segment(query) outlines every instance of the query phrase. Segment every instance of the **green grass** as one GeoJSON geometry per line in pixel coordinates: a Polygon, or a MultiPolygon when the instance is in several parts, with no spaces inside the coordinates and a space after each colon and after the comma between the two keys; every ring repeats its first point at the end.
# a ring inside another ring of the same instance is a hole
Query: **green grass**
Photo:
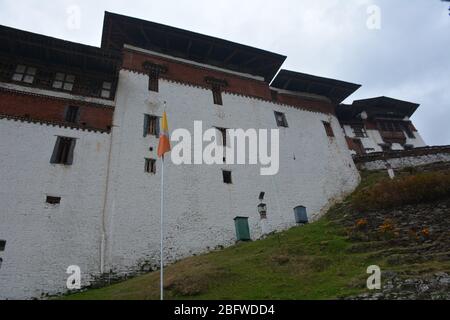
{"type": "MultiPolygon", "coordinates": [[[[350,244],[338,226],[324,218],[318,222],[302,227],[298,227],[279,234],[273,235],[264,240],[241,244],[224,250],[186,259],[166,268],[166,297],[171,299],[331,299],[361,292],[365,283],[367,266],[372,263],[366,254],[343,254],[350,244]]],[[[104,288],[92,290],[64,297],[64,299],[158,299],[159,272],[155,272],[104,288]]]]}
{"type": "MultiPolygon", "coordinates": [[[[317,222],[273,235],[263,240],[240,244],[220,251],[185,259],[165,269],[165,290],[167,299],[237,299],[241,300],[262,299],[334,299],[364,292],[367,278],[366,270],[368,266],[374,264],[400,272],[411,269],[411,265],[388,266],[383,251],[395,249],[381,242],[367,243],[353,242],[349,240],[346,229],[339,221],[352,206],[353,193],[342,203],[331,209],[327,215],[317,222]]],[[[130,300],[159,299],[159,271],[109,286],[62,297],[64,299],[101,300],[130,300]]],[[[363,179],[355,194],[374,185],[386,177],[386,172],[362,174],[363,179]]],[[[430,261],[413,266],[416,271],[430,272],[437,270],[450,270],[450,263],[430,261]]]]}

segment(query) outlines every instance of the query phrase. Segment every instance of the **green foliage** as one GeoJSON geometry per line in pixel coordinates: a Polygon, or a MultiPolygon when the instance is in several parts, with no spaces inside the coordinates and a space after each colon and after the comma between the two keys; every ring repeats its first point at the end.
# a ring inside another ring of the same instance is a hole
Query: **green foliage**
{"type": "Polygon", "coordinates": [[[450,171],[442,171],[438,172],[426,172],[413,175],[400,176],[392,180],[385,177],[373,185],[358,190],[352,197],[353,208],[363,211],[368,210],[387,209],[406,205],[429,202],[445,198],[450,196],[450,171]]]}

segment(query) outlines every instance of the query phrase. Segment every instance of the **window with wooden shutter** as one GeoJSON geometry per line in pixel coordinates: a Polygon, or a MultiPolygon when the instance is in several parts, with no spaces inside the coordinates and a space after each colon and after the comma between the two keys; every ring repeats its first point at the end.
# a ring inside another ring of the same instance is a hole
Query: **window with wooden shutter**
{"type": "Polygon", "coordinates": [[[221,88],[218,86],[213,86],[212,90],[213,96],[213,100],[214,104],[219,105],[223,105],[222,96],[221,88]]]}
{"type": "Polygon", "coordinates": [[[145,161],[145,172],[147,173],[156,174],[156,159],[146,158],[145,161]]]}
{"type": "Polygon", "coordinates": [[[330,123],[325,121],[323,121],[323,123],[326,133],[328,137],[333,137],[335,136],[332,128],[330,123]]]}
{"type": "Polygon", "coordinates": [[[72,165],[73,163],[74,150],[76,141],[77,140],[73,138],[63,137],[57,137],[57,139],[51,159],[50,163],[55,164],[72,165]]]}
{"type": "Polygon", "coordinates": [[[288,127],[288,125],[286,117],[284,113],[275,111],[274,113],[275,115],[276,122],[278,127],[288,127]]]}
{"type": "Polygon", "coordinates": [[[78,123],[79,119],[79,114],[80,108],[76,106],[69,106],[66,108],[65,117],[65,121],[71,123],[78,123]]]}
{"type": "Polygon", "coordinates": [[[159,117],[146,114],[144,116],[144,129],[143,136],[145,137],[148,135],[152,135],[158,137],[159,135],[159,127],[160,129],[159,121],[159,117]]]}

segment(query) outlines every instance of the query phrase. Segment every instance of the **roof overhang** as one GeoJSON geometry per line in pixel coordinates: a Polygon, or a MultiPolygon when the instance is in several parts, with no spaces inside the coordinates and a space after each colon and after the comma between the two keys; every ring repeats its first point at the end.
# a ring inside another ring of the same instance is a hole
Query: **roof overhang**
{"type": "Polygon", "coordinates": [[[24,59],[38,61],[45,64],[66,66],[76,68],[82,71],[86,71],[111,74],[115,72],[120,63],[120,56],[117,52],[113,52],[96,47],[86,45],[63,40],[21,30],[0,25],[0,55],[9,57],[13,59],[24,59]]]}
{"type": "Polygon", "coordinates": [[[105,12],[102,40],[102,48],[110,50],[121,51],[126,44],[172,56],[210,65],[230,70],[262,77],[268,82],[272,80],[285,60],[286,56],[209,36],[139,19],[113,13],[105,12]]]}
{"type": "Polygon", "coordinates": [[[395,117],[399,118],[410,117],[413,115],[420,105],[420,104],[409,102],[383,96],[374,98],[359,100],[355,100],[352,105],[352,112],[359,112],[366,111],[370,117],[395,117]]]}
{"type": "Polygon", "coordinates": [[[281,70],[272,83],[271,86],[275,88],[296,92],[312,94],[327,97],[335,104],[339,104],[361,87],[361,85],[342,81],[333,79],[320,77],[312,75],[286,70],[281,70]]]}

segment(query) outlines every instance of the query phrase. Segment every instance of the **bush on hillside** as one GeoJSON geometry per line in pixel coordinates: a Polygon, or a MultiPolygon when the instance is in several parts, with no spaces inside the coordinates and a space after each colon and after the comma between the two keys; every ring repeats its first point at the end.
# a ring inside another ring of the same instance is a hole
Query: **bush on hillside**
{"type": "Polygon", "coordinates": [[[391,180],[387,178],[380,181],[374,185],[363,189],[355,193],[352,199],[353,207],[357,210],[372,210],[393,208],[405,205],[422,203],[434,201],[445,198],[450,197],[450,171],[441,171],[439,172],[426,172],[408,176],[401,176],[391,180]]]}

